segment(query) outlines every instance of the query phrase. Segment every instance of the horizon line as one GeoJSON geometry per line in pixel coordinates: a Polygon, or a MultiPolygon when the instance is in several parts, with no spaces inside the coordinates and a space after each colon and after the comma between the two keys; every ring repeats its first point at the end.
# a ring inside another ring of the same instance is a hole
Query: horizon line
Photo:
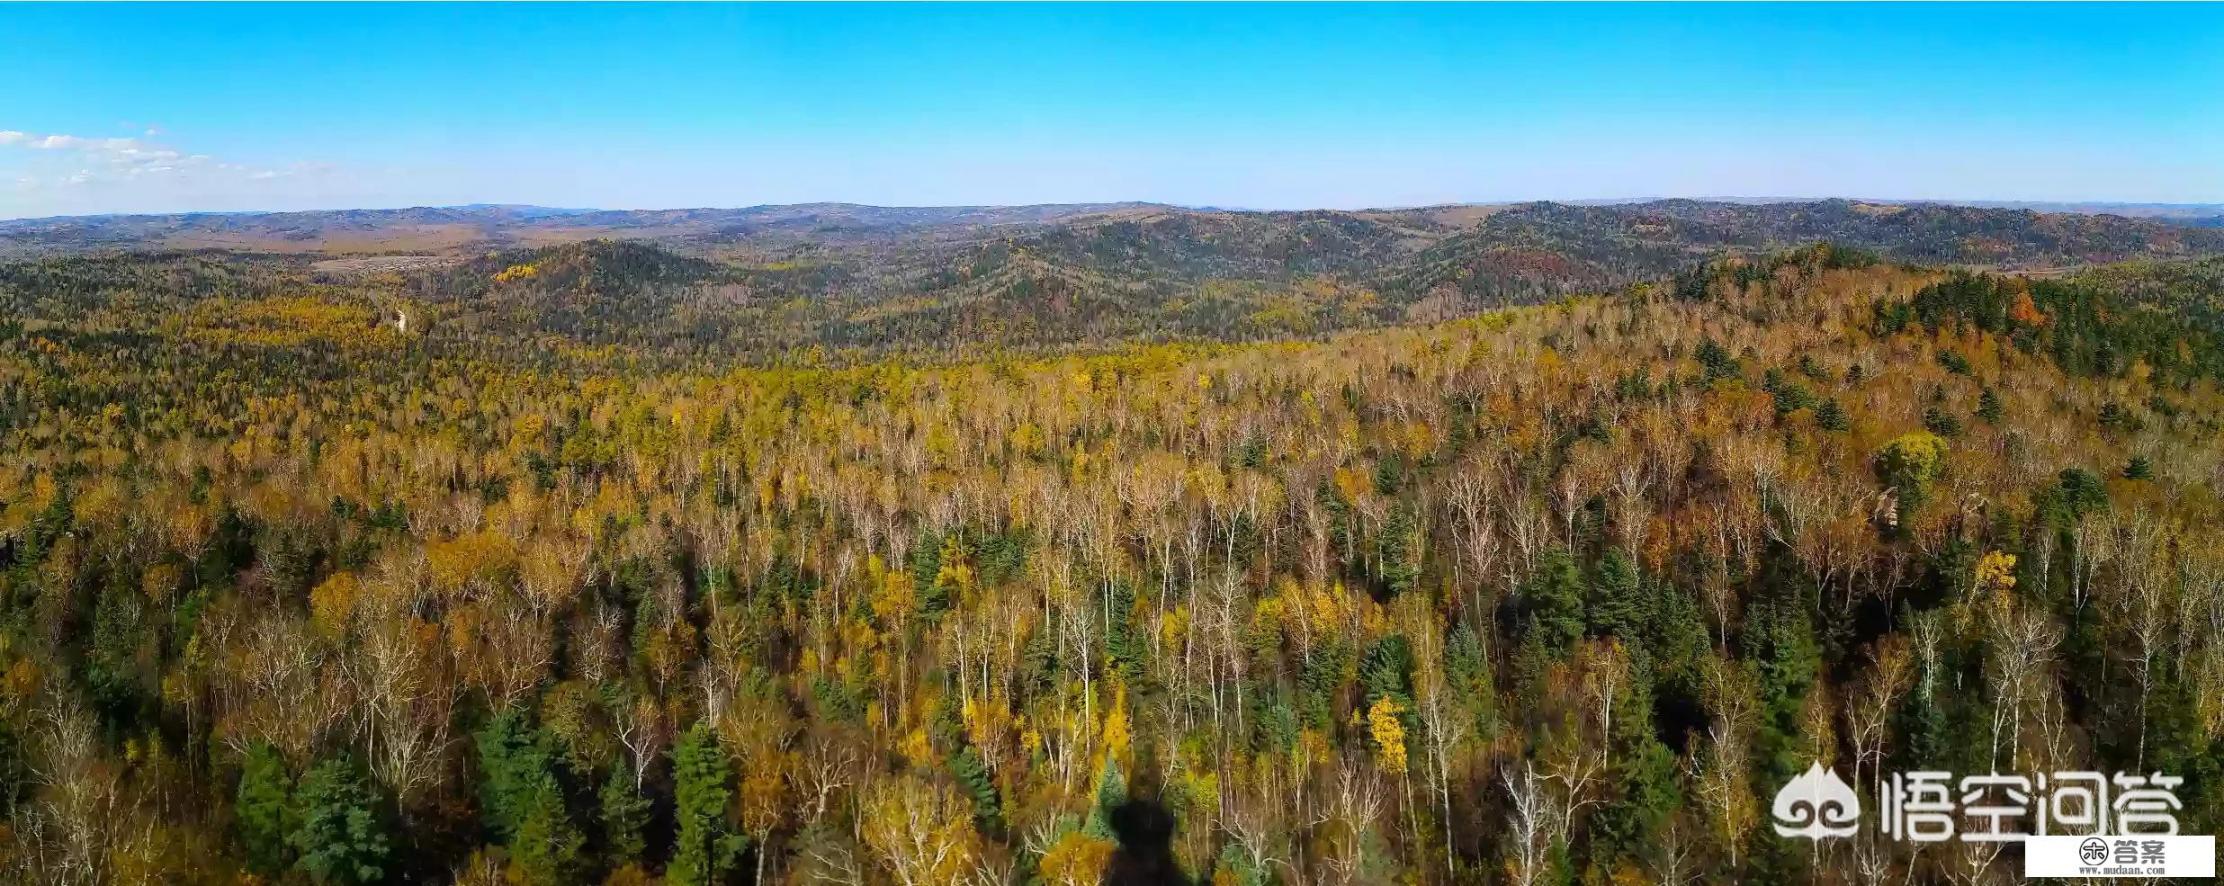
{"type": "Polygon", "coordinates": [[[839,200],[820,200],[784,203],[643,207],[568,207],[534,203],[490,202],[372,206],[341,206],[299,209],[187,210],[164,212],[125,211],[34,216],[0,216],[0,223],[58,221],[85,219],[173,218],[192,216],[267,216],[349,212],[402,212],[418,210],[512,209],[564,213],[733,211],[818,206],[839,206],[892,210],[1049,208],[1054,207],[1153,207],[1201,212],[1272,213],[1315,212],[1405,212],[1445,209],[1513,206],[1546,203],[1576,206],[1626,205],[1675,201],[1748,205],[1842,201],[1886,205],[1939,205],[1978,208],[2111,207],[2218,211],[2224,215],[2224,202],[2124,200],[2119,199],[1895,198],[1857,196],[1731,195],[1662,195],[1594,198],[1528,198],[1346,207],[1331,206],[1272,208],[1184,203],[1144,199],[1007,203],[887,204],[839,200]]]}

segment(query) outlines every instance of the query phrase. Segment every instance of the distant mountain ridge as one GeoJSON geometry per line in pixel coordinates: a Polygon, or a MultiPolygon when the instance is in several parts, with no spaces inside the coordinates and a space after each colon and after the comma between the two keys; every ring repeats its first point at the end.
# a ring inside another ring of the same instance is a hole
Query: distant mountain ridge
{"type": "Polygon", "coordinates": [[[1112,213],[1153,204],[1128,203],[1019,206],[880,207],[839,202],[745,207],[647,210],[564,209],[533,206],[491,204],[464,206],[234,213],[74,216],[0,221],[0,252],[67,251],[104,248],[215,248],[274,251],[367,252],[442,251],[628,236],[656,240],[733,238],[768,232],[854,229],[891,232],[924,228],[1038,224],[1078,215],[1112,213]]]}
{"type": "Polygon", "coordinates": [[[1138,203],[1057,206],[891,208],[836,204],[644,211],[568,210],[499,206],[244,215],[190,215],[0,223],[18,254],[0,260],[0,282],[66,316],[68,306],[153,287],[188,293],[366,287],[423,308],[418,321],[433,327],[531,332],[599,344],[686,343],[695,354],[770,353],[791,346],[936,348],[969,341],[1011,345],[1145,339],[1252,340],[1456,317],[1494,308],[1665,280],[1704,261],[1744,262],[1820,243],[1890,264],[2056,271],[2093,265],[2224,256],[2224,231],[2121,216],[1840,200],[1756,204],[1674,199],[1627,204],[1536,203],[1358,211],[1211,211],[1138,203]]]}
{"type": "Polygon", "coordinates": [[[82,260],[133,253],[214,258],[169,265],[193,276],[232,275],[243,261],[312,281],[347,285],[378,276],[452,321],[541,330],[603,343],[676,338],[703,343],[706,352],[812,342],[835,346],[982,340],[1016,344],[1149,337],[1253,339],[1398,322],[1423,322],[1665,278],[1702,261],[1756,257],[1822,242],[1900,264],[2052,271],[2098,264],[2224,255],[2224,230],[2114,215],[1844,200],[1752,204],[1676,199],[1623,204],[1533,203],[1355,211],[1220,211],[1135,203],[995,207],[877,207],[838,203],[647,211],[488,206],[286,213],[100,217],[0,223],[0,259],[15,258],[20,280],[68,281],[72,292],[109,273],[82,260]]]}
{"type": "MultiPolygon", "coordinates": [[[[1638,201],[1547,201],[1356,210],[1226,210],[1137,202],[988,206],[887,207],[844,203],[775,204],[733,208],[618,210],[502,204],[374,209],[71,216],[0,221],[0,254],[83,251],[89,249],[203,249],[350,254],[463,252],[609,238],[650,240],[683,249],[712,249],[816,240],[839,243],[907,238],[945,241],[1006,236],[1017,230],[1170,217],[1385,224],[1426,240],[1448,236],[1508,212],[1576,221],[1585,216],[1610,228],[1628,218],[1667,217],[1700,225],[1703,244],[1754,246],[1756,238],[1849,239],[1838,227],[1852,222],[1875,230],[1891,226],[1879,220],[1904,212],[1973,230],[2001,231],[2013,242],[2019,226],[2047,227],[2075,236],[2076,229],[2120,240],[2127,235],[2166,239],[2174,228],[2224,226],[2224,205],[2079,203],[2067,204],[1900,202],[1837,199],[1733,201],[1676,198],[1638,201]]],[[[2162,242],[2156,251],[2173,252],[2173,244],[2162,242]]]]}

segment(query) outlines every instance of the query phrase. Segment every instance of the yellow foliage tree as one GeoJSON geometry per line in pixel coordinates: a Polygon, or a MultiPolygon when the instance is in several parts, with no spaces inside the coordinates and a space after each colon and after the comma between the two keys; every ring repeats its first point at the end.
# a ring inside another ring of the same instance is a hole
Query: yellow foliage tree
{"type": "Polygon", "coordinates": [[[968,803],[950,790],[908,775],[876,783],[865,790],[859,829],[864,841],[900,884],[911,886],[957,882],[962,874],[969,870],[979,849],[968,803]]]}
{"type": "Polygon", "coordinates": [[[1407,767],[1406,734],[1404,726],[1399,717],[1404,711],[1403,706],[1393,698],[1384,695],[1369,708],[1367,719],[1370,734],[1377,747],[1379,760],[1384,769],[1394,774],[1403,774],[1407,767]]]}
{"type": "Polygon", "coordinates": [[[1082,831],[1076,830],[1068,833],[1053,844],[1042,856],[1038,868],[1042,881],[1057,886],[1089,886],[1103,882],[1105,872],[1116,846],[1110,841],[1093,837],[1082,831]]]}
{"type": "Polygon", "coordinates": [[[1131,728],[1128,713],[1125,686],[1115,683],[1112,703],[1108,709],[1104,719],[1102,738],[1106,753],[1125,766],[1129,765],[1129,752],[1132,742],[1131,728]]]}

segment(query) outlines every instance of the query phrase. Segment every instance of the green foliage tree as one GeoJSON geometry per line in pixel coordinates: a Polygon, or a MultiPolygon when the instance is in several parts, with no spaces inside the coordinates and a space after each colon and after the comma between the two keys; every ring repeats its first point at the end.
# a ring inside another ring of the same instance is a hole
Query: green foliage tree
{"type": "Polygon", "coordinates": [[[1451,630],[1445,646],[1445,671],[1449,696],[1457,707],[1464,710],[1470,727],[1477,733],[1487,735],[1494,731],[1497,711],[1495,682],[1491,662],[1478,633],[1464,621],[1451,630]]]}
{"type": "Polygon", "coordinates": [[[1683,802],[1676,756],[1656,735],[1652,713],[1654,701],[1649,679],[1642,668],[1615,704],[1618,713],[1613,722],[1609,770],[1612,798],[1597,811],[1589,853],[1594,867],[1602,877],[1610,878],[1619,870],[1641,870],[1672,814],[1683,802]]]}
{"type": "Polygon", "coordinates": [[[1851,426],[1850,417],[1834,397],[1824,400],[1815,412],[1815,420],[1818,427],[1826,431],[1835,432],[1843,432],[1849,430],[1851,426]]]}
{"type": "Polygon", "coordinates": [[[1611,548],[1600,558],[1587,601],[1587,621],[1592,634],[1635,640],[1641,637],[1647,608],[1637,568],[1620,548],[1611,548]]]}
{"type": "Polygon", "coordinates": [[[279,873],[292,865],[288,837],[293,825],[290,820],[293,780],[282,756],[266,742],[258,742],[250,746],[244,760],[234,808],[240,837],[250,868],[267,875],[279,873]]]}
{"type": "Polygon", "coordinates": [[[747,848],[747,836],[735,831],[727,814],[732,795],[732,769],[726,753],[708,724],[698,723],[687,731],[673,752],[675,849],[666,873],[670,882],[679,886],[701,886],[717,882],[736,865],[747,848]]]}
{"type": "Polygon", "coordinates": [[[1877,451],[1873,461],[1877,477],[1898,493],[1902,513],[1912,512],[1926,500],[1935,481],[1943,469],[1947,447],[1946,441],[1937,434],[1925,431],[1904,434],[1890,441],[1877,451]]]}
{"type": "Polygon", "coordinates": [[[1098,776],[1094,801],[1083,827],[1083,831],[1092,837],[1103,840],[1116,840],[1118,836],[1112,827],[1112,818],[1115,812],[1128,803],[1129,798],[1127,780],[1115,759],[1106,755],[1098,776]]]}
{"type": "Polygon", "coordinates": [[[1703,340],[1694,356],[1701,365],[1704,375],[1704,381],[1711,382],[1719,379],[1739,377],[1742,373],[1742,365],[1720,343],[1710,336],[1703,340]]]}
{"type": "Polygon", "coordinates": [[[1934,404],[1924,409],[1923,422],[1926,430],[1940,437],[1952,439],[1961,435],[1964,429],[1961,421],[1946,411],[1942,405],[1934,404]]]}
{"type": "Polygon", "coordinates": [[[1416,515],[1409,504],[1401,500],[1390,512],[1378,537],[1377,559],[1383,583],[1391,595],[1403,594],[1413,589],[1422,572],[1422,533],[1416,515]]]}
{"type": "Polygon", "coordinates": [[[951,755],[948,766],[973,803],[976,823],[983,831],[994,834],[1002,830],[1002,807],[1000,795],[985,762],[976,748],[969,745],[951,755]]]}
{"type": "Polygon", "coordinates": [[[1525,633],[1535,636],[1547,652],[1564,656],[1583,635],[1585,622],[1585,584],[1572,556],[1566,549],[1556,549],[1545,552],[1536,572],[1523,587],[1522,595],[1526,622],[1525,633]]]}
{"type": "Polygon", "coordinates": [[[301,780],[295,798],[294,825],[289,842],[298,857],[297,866],[317,883],[362,884],[382,882],[389,871],[391,844],[380,801],[354,760],[343,757],[325,760],[310,768],[301,780]]]}
{"type": "Polygon", "coordinates": [[[1992,426],[1999,426],[2004,419],[2005,411],[2003,402],[1992,388],[1986,387],[1980,391],[1978,403],[1975,414],[1979,419],[1992,426]]]}
{"type": "Polygon", "coordinates": [[[1299,702],[1301,719],[1305,725],[1318,730],[1332,728],[1344,681],[1344,670],[1350,662],[1353,654],[1349,646],[1340,641],[1320,643],[1308,651],[1299,674],[1299,702]]]}
{"type": "Polygon", "coordinates": [[[637,790],[629,773],[619,764],[606,775],[598,792],[598,797],[604,848],[609,859],[615,866],[639,861],[644,857],[647,847],[646,831],[652,809],[651,801],[637,790]]]}
{"type": "Polygon", "coordinates": [[[585,839],[571,820],[558,770],[557,742],[546,730],[529,725],[523,712],[512,708],[491,718],[475,737],[480,759],[482,811],[489,830],[510,849],[511,858],[536,882],[559,883],[573,878],[580,863],[585,839]]]}
{"type": "Polygon", "coordinates": [[[1790,552],[1773,544],[1764,556],[1761,596],[1749,610],[1742,643],[1747,658],[1755,670],[1761,705],[1760,746],[1764,768],[1778,779],[1787,779],[1804,767],[1797,739],[1803,729],[1801,719],[1807,694],[1821,675],[1822,655],[1810,613],[1816,609],[1816,590],[1812,580],[1790,552]]]}
{"type": "Polygon", "coordinates": [[[1224,883],[1228,886],[1266,886],[1273,881],[1269,872],[1261,870],[1237,844],[1232,842],[1224,845],[1214,864],[1212,883],[1224,883]]]}
{"type": "Polygon", "coordinates": [[[571,882],[577,878],[583,862],[586,843],[584,835],[572,823],[562,790],[553,776],[545,773],[537,777],[523,808],[523,817],[518,823],[509,843],[512,858],[532,882],[556,884],[571,882]]]}
{"type": "Polygon", "coordinates": [[[511,709],[492,717],[475,736],[480,768],[479,789],[482,815],[489,830],[501,841],[513,838],[534,802],[543,777],[548,774],[550,751],[545,734],[529,725],[522,711],[511,709]]]}

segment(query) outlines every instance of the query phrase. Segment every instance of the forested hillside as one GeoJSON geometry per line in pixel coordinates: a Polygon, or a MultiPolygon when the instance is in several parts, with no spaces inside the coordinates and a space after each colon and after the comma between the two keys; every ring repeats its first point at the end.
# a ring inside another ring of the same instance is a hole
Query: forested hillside
{"type": "MultiPolygon", "coordinates": [[[[0,235],[48,244],[0,267],[0,297],[19,305],[22,317],[55,319],[120,298],[164,299],[312,290],[392,319],[409,313],[436,353],[557,350],[573,344],[622,345],[656,360],[845,362],[899,353],[941,361],[1001,349],[1149,342],[1269,341],[1319,336],[1341,330],[1429,322],[1664,279],[1710,260],[1757,259],[1824,240],[1887,262],[2052,275],[2105,262],[2132,268],[2207,268],[2211,294],[2215,267],[2185,259],[2224,254],[2224,231],[2118,216],[1841,200],[1758,205],[1672,200],[1593,207],[1547,203],[1356,212],[1222,212],[1136,204],[898,209],[827,204],[730,210],[595,212],[510,207],[46,220],[0,223],[0,235]],[[465,225],[477,233],[430,251],[365,250],[362,238],[403,237],[433,225],[465,225]],[[192,243],[259,244],[264,253],[161,248],[192,243]],[[231,239],[195,240],[211,230],[231,239]]],[[[2141,297],[2167,302],[2182,287],[2165,284],[2141,297]]]]}
{"type": "Polygon", "coordinates": [[[897,208],[834,204],[650,211],[600,211],[494,206],[320,212],[116,216],[0,221],[0,258],[74,255],[111,250],[232,250],[294,255],[459,259],[607,239],[652,243],[672,251],[772,272],[764,282],[786,296],[818,300],[922,299],[950,307],[1011,295],[1024,301],[1039,287],[1072,287],[1083,297],[1121,299],[1136,291],[1164,298],[1209,279],[1280,289],[1315,280],[1379,293],[1416,321],[1650,280],[1711,256],[1764,254],[1823,240],[1868,250],[1894,261],[2023,269],[2224,254],[2224,230],[2187,218],[1833,200],[1762,203],[1663,200],[1586,206],[1546,202],[1379,210],[1231,211],[1142,204],[897,208]]]}
{"type": "MultiPolygon", "coordinates": [[[[2012,882],[2021,867],[2004,844],[1785,840],[1770,827],[1770,796],[1817,760],[1869,792],[1884,772],[2101,770],[2180,775],[2183,833],[2224,829],[2224,371],[2217,263],[2151,261],[2038,277],[1940,267],[1996,255],[1955,224],[1978,210],[1927,210],[1880,250],[1760,248],[1808,232],[1798,215],[1740,240],[1702,203],[1650,209],[1504,209],[1464,232],[1437,218],[1142,216],[985,241],[886,243],[879,265],[684,254],[639,244],[589,243],[476,252],[436,267],[329,274],[307,257],[197,253],[55,256],[0,265],[0,864],[10,881],[48,883],[1741,883],[2012,882]],[[1597,289],[1531,306],[1460,273],[1487,258],[1597,289]],[[1593,254],[1598,212],[1640,227],[1593,254]]],[[[2114,241],[2120,221],[2062,223],[2025,260],[2139,257],[2162,247],[2114,241]]]]}

